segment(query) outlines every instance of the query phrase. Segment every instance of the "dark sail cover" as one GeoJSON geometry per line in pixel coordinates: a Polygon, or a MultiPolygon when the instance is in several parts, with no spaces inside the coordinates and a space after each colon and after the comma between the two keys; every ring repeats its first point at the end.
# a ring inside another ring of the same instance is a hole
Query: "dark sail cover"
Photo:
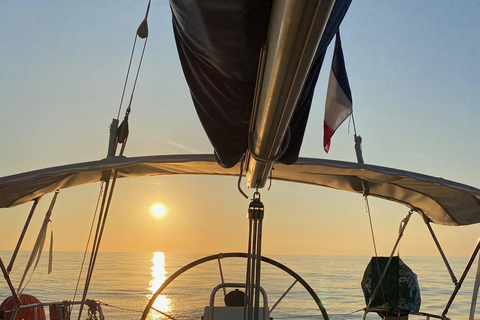
{"type": "MultiPolygon", "coordinates": [[[[209,139],[213,145],[218,162],[225,167],[230,167],[236,164],[248,148],[248,132],[252,110],[260,49],[265,44],[269,23],[272,0],[230,0],[202,1],[170,0],[173,16],[173,29],[179,55],[185,77],[188,84],[196,111],[209,139]]],[[[315,86],[327,46],[332,40],[352,0],[338,0],[334,6],[302,92],[290,125],[291,134],[289,147],[279,161],[290,165],[297,160],[307,121],[315,86]]]]}
{"type": "MultiPolygon", "coordinates": [[[[369,308],[380,309],[384,309],[386,312],[377,312],[382,316],[403,316],[407,315],[411,312],[418,312],[421,304],[420,291],[416,274],[398,257],[393,257],[382,283],[382,287],[377,292],[369,308]]],[[[361,284],[367,306],[375,289],[388,261],[389,257],[373,257],[365,270],[361,284]]]]}

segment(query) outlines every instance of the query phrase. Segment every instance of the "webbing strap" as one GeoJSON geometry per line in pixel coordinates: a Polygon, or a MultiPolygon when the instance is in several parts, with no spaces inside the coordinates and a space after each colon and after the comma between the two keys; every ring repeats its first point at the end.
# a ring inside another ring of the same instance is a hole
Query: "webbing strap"
{"type": "MultiPolygon", "coordinates": [[[[55,191],[55,192],[49,207],[45,215],[43,223],[41,227],[31,254],[26,266],[26,267],[18,288],[18,292],[22,292],[24,288],[22,286],[26,278],[28,272],[35,260],[36,260],[31,276],[35,270],[38,264],[46,237],[46,234],[49,222],[51,222],[50,218],[58,195],[59,190],[55,191]]],[[[49,271],[51,271],[51,265],[49,265],[49,271]]]]}

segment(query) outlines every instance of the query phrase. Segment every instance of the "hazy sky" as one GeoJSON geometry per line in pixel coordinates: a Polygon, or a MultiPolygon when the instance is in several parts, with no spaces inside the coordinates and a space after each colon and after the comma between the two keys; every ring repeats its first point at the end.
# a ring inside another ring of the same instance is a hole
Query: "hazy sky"
{"type": "MultiPolygon", "coordinates": [[[[364,139],[363,149],[366,163],[414,171],[480,187],[479,99],[480,77],[480,4],[475,1],[384,1],[362,0],[353,2],[341,28],[343,49],[354,102],[354,114],[358,132],[364,139]]],[[[119,0],[101,1],[0,1],[0,155],[0,176],[59,165],[105,158],[109,123],[116,117],[136,28],[144,16],[147,2],[119,0]]],[[[238,193],[235,178],[183,176],[124,180],[118,182],[101,249],[107,251],[152,251],[212,253],[247,250],[247,201],[238,193]],[[156,203],[163,203],[169,210],[163,218],[155,218],[148,208],[156,203]]],[[[149,19],[150,35],[130,117],[130,133],[126,156],[189,153],[212,153],[212,148],[196,116],[176,53],[171,26],[171,16],[167,1],[152,0],[149,19]]],[[[263,253],[308,254],[373,254],[368,218],[360,195],[308,186],[274,182],[271,191],[262,190],[262,200],[266,209],[263,253]]],[[[55,250],[83,250],[94,212],[99,184],[61,191],[52,216],[55,250]]],[[[346,122],[334,135],[329,154],[325,154],[322,147],[324,102],[332,51],[330,47],[318,84],[301,156],[355,161],[352,130],[346,122]]],[[[379,254],[388,255],[397,236],[399,224],[409,210],[404,206],[371,199],[371,210],[379,254]]],[[[470,255],[480,234],[480,225],[458,228],[434,226],[447,255],[470,255]]],[[[437,252],[420,217],[414,214],[399,248],[402,255],[433,255],[437,252]]],[[[14,249],[30,207],[26,205],[0,211],[0,250],[14,249]]],[[[47,194],[42,200],[22,249],[30,250],[52,196],[47,194]]]]}

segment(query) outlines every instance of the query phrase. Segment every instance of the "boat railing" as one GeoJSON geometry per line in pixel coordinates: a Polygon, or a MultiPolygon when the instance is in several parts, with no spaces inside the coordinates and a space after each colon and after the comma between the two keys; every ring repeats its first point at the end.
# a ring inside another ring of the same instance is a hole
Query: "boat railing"
{"type": "MultiPolygon", "coordinates": [[[[37,303],[21,305],[13,309],[3,311],[3,314],[13,313],[9,319],[15,319],[19,311],[23,309],[33,308],[40,307],[49,307],[49,316],[50,320],[70,320],[70,307],[74,305],[79,305],[83,303],[80,301],[70,301],[66,300],[68,301],[56,302],[37,303]]],[[[104,316],[102,308],[100,302],[95,300],[87,299],[84,304],[88,307],[88,315],[89,319],[104,320],[104,316]]]]}
{"type": "MultiPolygon", "coordinates": [[[[217,285],[212,291],[210,296],[210,300],[208,310],[208,318],[203,320],[212,320],[214,316],[215,297],[217,292],[221,289],[224,288],[244,288],[247,286],[243,283],[224,283],[217,285]]],[[[261,308],[263,312],[263,319],[270,319],[269,312],[267,295],[265,291],[261,286],[260,288],[259,288],[263,298],[263,308],[261,308]]],[[[206,316],[207,312],[205,312],[206,316]]]]}
{"type": "MultiPolygon", "coordinates": [[[[449,320],[451,319],[447,317],[443,317],[442,315],[437,315],[429,313],[421,312],[410,312],[410,315],[420,316],[425,317],[426,320],[434,319],[438,319],[449,320]]],[[[381,312],[385,310],[381,308],[372,308],[366,309],[365,307],[364,312],[364,313],[362,317],[362,320],[366,320],[367,313],[372,312],[381,312]]],[[[402,317],[398,318],[399,317],[393,317],[396,319],[403,319],[402,317]]],[[[406,316],[405,319],[408,319],[408,316],[406,316]]],[[[389,319],[388,317],[385,319],[389,319]]]]}

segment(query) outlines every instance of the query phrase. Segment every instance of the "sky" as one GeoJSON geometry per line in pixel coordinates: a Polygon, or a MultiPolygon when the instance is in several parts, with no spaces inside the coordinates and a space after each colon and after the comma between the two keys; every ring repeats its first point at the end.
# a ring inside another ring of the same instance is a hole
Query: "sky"
{"type": "MultiPolygon", "coordinates": [[[[341,27],[342,42],[352,94],[357,132],[363,137],[363,150],[366,163],[422,173],[480,187],[479,97],[480,79],[480,4],[474,1],[363,1],[353,1],[341,27]]],[[[33,0],[17,1],[0,1],[0,157],[0,176],[60,165],[101,159],[106,156],[109,124],[117,115],[124,81],[136,29],[144,16],[147,3],[132,0],[86,1],[33,0]]],[[[249,202],[238,193],[236,177],[172,176],[122,180],[118,182],[101,247],[103,251],[210,253],[247,250],[248,224],[246,214],[249,202]],[[168,210],[161,218],[151,215],[150,206],[161,202],[168,210]]],[[[196,153],[212,153],[212,148],[195,113],[175,49],[168,1],[153,0],[149,16],[149,39],[133,102],[126,156],[196,153]]],[[[310,186],[274,181],[270,190],[261,190],[265,211],[263,249],[264,254],[327,254],[374,255],[368,217],[361,195],[310,186]]],[[[61,191],[52,215],[55,251],[84,250],[95,208],[99,183],[61,191]]],[[[323,151],[323,113],[332,49],[331,45],[318,84],[300,156],[348,161],[355,161],[352,126],[345,122],[334,135],[329,153],[323,151]]],[[[378,255],[389,255],[398,233],[399,224],[409,211],[405,206],[371,198],[370,205],[378,255]]],[[[433,225],[447,256],[470,256],[480,235],[480,225],[453,228],[433,225]]],[[[420,216],[413,214],[400,246],[401,255],[436,255],[437,251],[420,216]]],[[[0,211],[0,250],[13,250],[30,208],[24,205],[0,211]]],[[[52,195],[45,195],[40,203],[21,249],[31,250],[52,195]]]]}

